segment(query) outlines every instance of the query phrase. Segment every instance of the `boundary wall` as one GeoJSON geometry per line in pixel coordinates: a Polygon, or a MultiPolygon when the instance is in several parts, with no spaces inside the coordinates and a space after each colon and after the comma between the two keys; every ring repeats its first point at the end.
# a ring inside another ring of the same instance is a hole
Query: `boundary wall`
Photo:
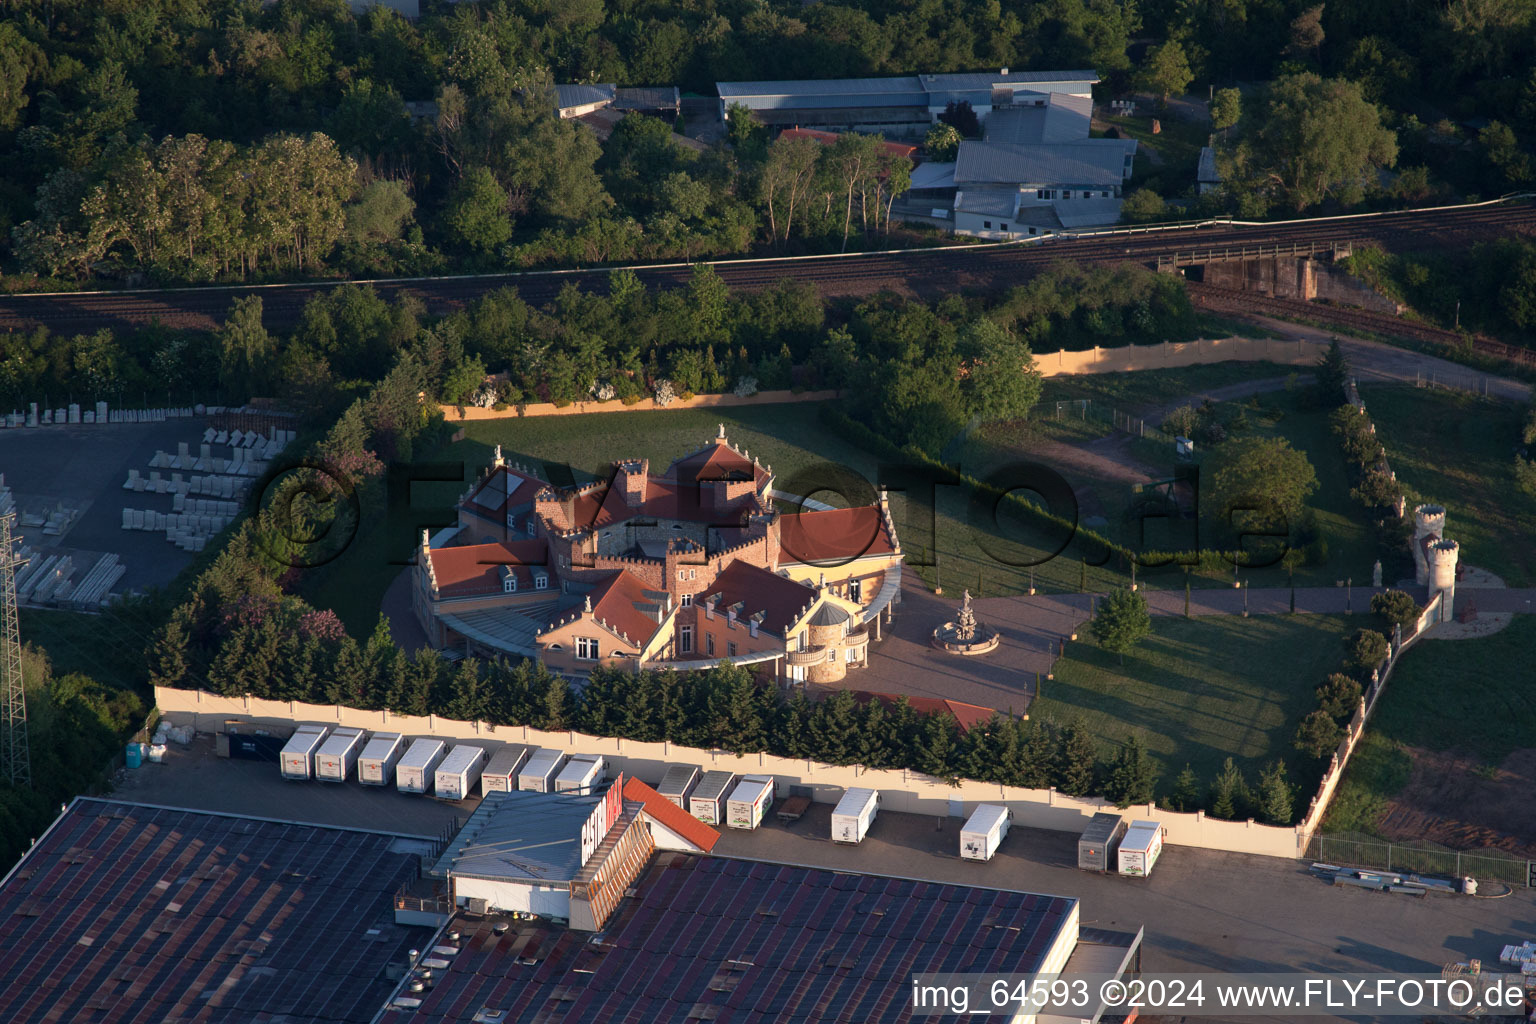
{"type": "MultiPolygon", "coordinates": [[[[154,688],[158,709],[176,724],[192,724],[200,732],[222,732],[227,721],[282,726],[313,722],[455,740],[529,744],[608,757],[613,769],[655,783],[674,762],[775,777],[780,794],[789,786],[809,786],[816,802],[835,803],[846,789],[857,786],[879,789],[885,808],[895,811],[964,818],[980,803],[1003,803],[1011,809],[1017,825],[1080,833],[1092,815],[1114,806],[1102,800],[1073,798],[1050,789],[1036,790],[964,779],[957,784],[909,770],[875,770],[854,766],[838,766],[759,753],[738,755],[723,751],[588,735],[572,731],[548,732],[524,726],[495,726],[482,722],[460,722],[436,716],[415,717],[329,705],[220,696],[203,691],[154,688]]],[[[1168,844],[1294,859],[1305,854],[1305,837],[1301,829],[1211,818],[1202,813],[1173,813],[1149,805],[1134,805],[1120,812],[1130,818],[1155,818],[1166,828],[1168,844]]]]}

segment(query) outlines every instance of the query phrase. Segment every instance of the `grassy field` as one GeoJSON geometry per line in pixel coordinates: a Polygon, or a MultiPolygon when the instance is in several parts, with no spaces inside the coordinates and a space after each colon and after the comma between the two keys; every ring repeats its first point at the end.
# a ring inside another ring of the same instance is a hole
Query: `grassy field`
{"type": "Polygon", "coordinates": [[[1486,400],[1457,392],[1398,386],[1371,386],[1361,393],[1399,479],[1410,492],[1410,508],[1415,500],[1436,502],[1447,507],[1447,534],[1461,545],[1461,561],[1498,573],[1511,586],[1536,585],[1536,499],[1517,490],[1513,474],[1513,455],[1518,444],[1523,410],[1511,404],[1486,400]]]}
{"type": "Polygon", "coordinates": [[[1046,410],[1054,402],[1088,399],[1111,403],[1128,412],[1139,415],[1151,408],[1177,402],[1189,395],[1240,383],[1286,377],[1292,374],[1308,374],[1307,369],[1267,362],[1230,361],[1174,369],[1096,374],[1065,375],[1044,379],[1040,410],[1046,410]]]}
{"type": "MultiPolygon", "coordinates": [[[[1141,143],[1135,161],[1131,188],[1162,180],[1168,183],[1194,182],[1197,171],[1200,149],[1206,145],[1210,130],[1209,122],[1183,120],[1171,111],[1159,112],[1155,104],[1147,104],[1143,101],[1142,109],[1137,115],[1106,118],[1105,122],[1118,128],[1124,135],[1141,143]],[[1152,131],[1153,119],[1159,119],[1161,131],[1155,135],[1152,131]],[[1156,150],[1159,160],[1154,163],[1148,150],[1156,150]]],[[[1174,194],[1181,190],[1173,187],[1174,194]]]]}
{"type": "Polygon", "coordinates": [[[1292,616],[1173,618],[1154,618],[1154,632],[1121,661],[1086,638],[1068,646],[1067,656],[1056,663],[1054,680],[1043,682],[1044,694],[1031,705],[1030,716],[1079,722],[1095,736],[1107,755],[1134,732],[1163,769],[1159,793],[1166,793],[1187,762],[1204,784],[1210,782],[1228,756],[1254,781],[1261,766],[1276,758],[1287,762],[1292,780],[1308,798],[1320,772],[1321,764],[1294,751],[1291,742],[1298,724],[1315,706],[1315,687],[1340,666],[1344,639],[1360,624],[1345,617],[1300,614],[1292,616]]]}
{"type": "Polygon", "coordinates": [[[1406,653],[1380,700],[1368,728],[1365,741],[1351,760],[1325,822],[1327,830],[1371,832],[1388,799],[1401,790],[1409,780],[1409,758],[1403,746],[1468,752],[1490,767],[1500,764],[1512,751],[1536,746],[1536,676],[1514,667],[1528,664],[1536,647],[1536,618],[1518,615],[1510,626],[1492,636],[1476,640],[1419,642],[1406,653]]]}

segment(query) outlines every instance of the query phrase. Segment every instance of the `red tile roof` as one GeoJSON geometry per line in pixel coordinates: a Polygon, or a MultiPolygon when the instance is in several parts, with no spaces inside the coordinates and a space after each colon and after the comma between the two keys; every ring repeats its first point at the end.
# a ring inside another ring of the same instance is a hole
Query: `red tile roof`
{"type": "Polygon", "coordinates": [[[725,479],[755,480],[760,472],[766,476],[766,471],[735,449],[722,438],[717,438],[706,447],[676,460],[669,467],[667,474],[680,482],[689,483],[701,480],[707,481],[725,479]]]}
{"type": "Polygon", "coordinates": [[[738,620],[745,622],[761,612],[760,628],[781,636],[797,619],[801,611],[816,599],[816,591],[802,583],[794,581],[740,559],[735,559],[716,578],[714,585],[695,597],[695,604],[707,604],[711,597],[718,598],[717,614],[724,615],[731,606],[740,601],[742,607],[738,612],[738,620]]]}
{"type": "Polygon", "coordinates": [[[651,787],[636,778],[630,777],[625,781],[623,796],[626,801],[638,801],[643,804],[645,812],[664,826],[696,846],[703,852],[710,852],[720,837],[720,833],[678,807],[651,787]]]}
{"type": "Polygon", "coordinates": [[[456,597],[503,592],[500,569],[504,565],[512,566],[517,579],[518,591],[534,588],[532,566],[547,567],[548,555],[546,542],[542,540],[526,540],[507,543],[500,542],[431,549],[430,558],[440,595],[456,597]]]}
{"type": "Polygon", "coordinates": [[[625,636],[636,645],[643,646],[655,635],[661,624],[642,606],[659,604],[665,601],[665,595],[649,590],[641,579],[629,571],[618,571],[590,592],[592,611],[589,616],[601,621],[625,636]]]}
{"type": "MultiPolygon", "coordinates": [[[[812,129],[792,128],[781,132],[781,138],[808,138],[825,145],[831,145],[839,139],[839,133],[812,129]]],[[[895,155],[912,159],[918,150],[918,146],[886,140],[882,144],[884,149],[895,155]]]]}
{"type": "MultiPolygon", "coordinates": [[[[947,713],[955,716],[962,734],[985,723],[999,712],[994,709],[951,700],[908,695],[903,695],[914,710],[921,714],[947,713]]],[[[855,699],[862,703],[876,699],[887,706],[896,704],[899,695],[869,691],[854,691],[855,699]]]]}
{"type": "Polygon", "coordinates": [[[821,563],[840,563],[864,556],[894,553],[895,547],[879,506],[863,506],[854,508],[781,514],[778,520],[782,562],[821,563]]]}
{"type": "Polygon", "coordinates": [[[722,510],[715,509],[711,490],[689,483],[680,483],[653,476],[648,479],[645,500],[639,507],[629,506],[620,488],[610,488],[594,518],[590,511],[584,518],[578,510],[577,527],[588,526],[599,529],[639,517],[704,523],[726,527],[739,524],[744,514],[757,508],[756,495],[748,495],[738,499],[722,510]]]}

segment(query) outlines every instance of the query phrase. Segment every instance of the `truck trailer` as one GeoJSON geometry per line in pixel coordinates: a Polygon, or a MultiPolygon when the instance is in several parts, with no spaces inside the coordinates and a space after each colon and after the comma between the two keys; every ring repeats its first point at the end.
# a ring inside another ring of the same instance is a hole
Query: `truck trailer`
{"type": "Polygon", "coordinates": [[[714,770],[703,774],[689,799],[689,810],[692,815],[705,824],[718,826],[725,823],[727,800],[736,782],[736,775],[730,771],[714,770]]]}
{"type": "Polygon", "coordinates": [[[1121,875],[1140,877],[1149,876],[1163,849],[1163,831],[1159,822],[1151,820],[1134,820],[1125,833],[1118,850],[1118,870],[1121,875]]]}
{"type": "Polygon", "coordinates": [[[732,792],[727,802],[727,823],[730,827],[750,830],[758,827],[773,800],[775,782],[771,776],[753,775],[743,775],[732,792]]]}
{"type": "Polygon", "coordinates": [[[283,748],[280,757],[280,769],[283,779],[306,780],[313,776],[315,754],[324,742],[329,733],[329,726],[306,724],[298,726],[283,748]]]}
{"type": "Polygon", "coordinates": [[[434,794],[440,799],[460,801],[471,795],[480,778],[481,769],[486,759],[486,752],[483,747],[464,744],[459,744],[452,748],[436,768],[434,774],[434,794]]]}
{"type": "Polygon", "coordinates": [[[1078,849],[1078,868],[1102,873],[1115,871],[1117,863],[1115,859],[1117,849],[1127,827],[1119,815],[1106,812],[1094,815],[1080,837],[1078,849]]]}
{"type": "Polygon", "coordinates": [[[601,755],[579,754],[570,757],[555,779],[554,792],[591,793],[595,787],[601,784],[605,777],[606,761],[601,755]]]}
{"type": "Polygon", "coordinates": [[[831,820],[831,838],[834,842],[857,844],[865,837],[878,810],[880,799],[877,790],[856,787],[848,789],[833,810],[831,820]]]}
{"type": "Polygon", "coordinates": [[[1011,827],[1012,813],[1006,806],[992,804],[982,804],[977,807],[960,831],[960,856],[964,859],[984,861],[990,860],[1011,827]]]}
{"type": "Polygon", "coordinates": [[[442,740],[429,737],[415,739],[396,765],[396,783],[398,791],[409,793],[426,793],[431,789],[434,779],[434,772],[445,756],[446,746],[442,740]]]}
{"type": "Polygon", "coordinates": [[[701,771],[697,766],[679,764],[669,766],[657,788],[657,792],[672,803],[685,811],[689,810],[689,800],[701,776],[701,771]]]}
{"type": "Polygon", "coordinates": [[[357,762],[366,739],[366,734],[362,729],[342,727],[336,729],[321,746],[316,756],[315,776],[319,781],[344,782],[350,776],[357,762]]]}
{"type": "Polygon", "coordinates": [[[363,748],[357,763],[357,777],[360,784],[372,786],[387,786],[394,776],[395,768],[406,748],[404,736],[398,733],[375,733],[363,748]]]}
{"type": "Polygon", "coordinates": [[[522,767],[517,778],[517,788],[522,791],[548,793],[554,791],[554,782],[567,757],[564,752],[554,748],[538,748],[528,759],[522,767]]]}
{"type": "Polygon", "coordinates": [[[483,768],[480,782],[482,795],[488,795],[493,792],[505,792],[516,791],[518,773],[530,755],[532,748],[524,744],[508,744],[493,753],[483,768]]]}

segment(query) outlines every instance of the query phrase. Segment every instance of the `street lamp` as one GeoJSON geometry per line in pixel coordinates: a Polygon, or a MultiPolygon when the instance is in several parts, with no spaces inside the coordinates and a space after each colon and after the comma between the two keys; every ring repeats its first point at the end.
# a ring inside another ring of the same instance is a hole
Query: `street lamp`
{"type": "Polygon", "coordinates": [[[1352,577],[1346,578],[1346,614],[1352,614],[1352,577]]]}

